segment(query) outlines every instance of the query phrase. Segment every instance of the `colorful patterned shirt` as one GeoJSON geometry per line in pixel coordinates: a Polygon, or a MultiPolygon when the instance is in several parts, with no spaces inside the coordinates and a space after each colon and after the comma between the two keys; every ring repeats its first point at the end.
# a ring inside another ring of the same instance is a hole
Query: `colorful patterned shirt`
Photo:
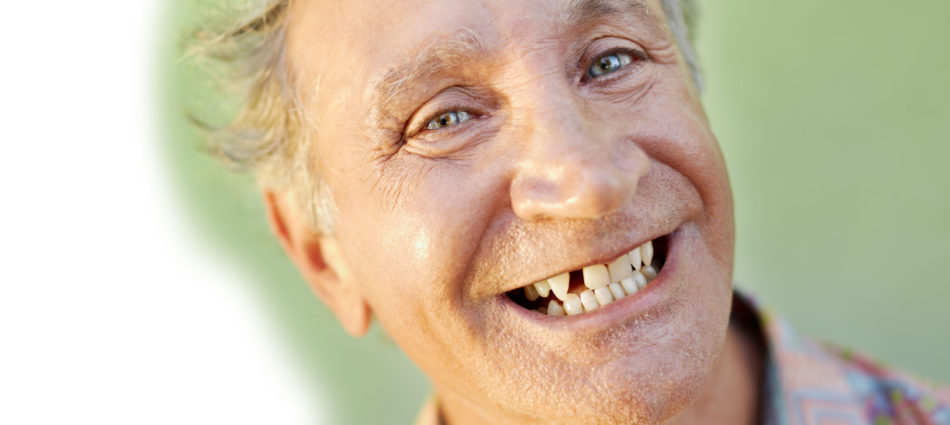
{"type": "MultiPolygon", "coordinates": [[[[747,311],[747,321],[752,321],[756,332],[760,334],[766,346],[764,379],[762,385],[762,424],[767,425],[950,425],[950,388],[884,367],[856,353],[801,336],[794,331],[784,319],[765,308],[760,307],[753,299],[737,292],[734,298],[733,317],[736,321],[737,310],[747,311]]],[[[420,413],[415,425],[435,425],[439,423],[436,398],[431,398],[420,413]]]]}
{"type": "Polygon", "coordinates": [[[768,349],[763,396],[763,424],[771,425],[950,425],[950,388],[931,381],[925,381],[899,371],[884,367],[860,354],[801,336],[781,317],[744,296],[737,295],[736,300],[747,303],[755,311],[768,349]]]}

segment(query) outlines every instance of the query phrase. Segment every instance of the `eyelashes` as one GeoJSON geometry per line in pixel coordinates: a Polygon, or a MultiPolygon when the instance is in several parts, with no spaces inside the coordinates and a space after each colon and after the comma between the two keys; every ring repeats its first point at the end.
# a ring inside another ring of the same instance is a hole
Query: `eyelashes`
{"type": "Polygon", "coordinates": [[[428,121],[425,127],[426,130],[436,130],[460,124],[471,119],[471,114],[463,110],[452,110],[445,112],[443,112],[428,121]]]}
{"type": "Polygon", "coordinates": [[[586,77],[593,78],[598,78],[604,75],[618,71],[625,66],[630,64],[633,60],[632,56],[625,53],[618,52],[599,56],[587,69],[586,77]]]}
{"type": "Polygon", "coordinates": [[[612,49],[598,55],[593,56],[580,79],[582,83],[590,82],[594,80],[599,80],[608,81],[619,75],[621,71],[635,69],[645,61],[648,60],[648,56],[642,51],[636,49],[624,48],[612,49]]]}
{"type": "MultiPolygon", "coordinates": [[[[596,55],[583,57],[577,69],[583,73],[577,81],[582,84],[591,83],[606,84],[628,73],[623,71],[634,70],[650,57],[644,52],[634,48],[613,48],[601,52],[596,55]]],[[[451,136],[457,129],[465,127],[480,116],[476,109],[463,105],[471,102],[467,101],[457,102],[449,107],[441,108],[433,114],[427,116],[414,125],[410,122],[404,127],[408,130],[403,137],[403,141],[423,135],[434,138],[451,136]]],[[[463,92],[469,91],[462,87],[458,87],[463,92]]],[[[482,102],[475,101],[476,106],[482,102]]]]}

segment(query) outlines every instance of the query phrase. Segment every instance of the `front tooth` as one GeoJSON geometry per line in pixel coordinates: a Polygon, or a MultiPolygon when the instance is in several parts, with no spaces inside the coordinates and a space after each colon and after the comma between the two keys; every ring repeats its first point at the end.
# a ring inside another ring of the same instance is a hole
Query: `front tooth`
{"type": "Polygon", "coordinates": [[[642,289],[647,285],[648,281],[647,279],[642,272],[638,271],[635,271],[633,275],[633,279],[639,289],[642,289]]]}
{"type": "Polygon", "coordinates": [[[558,316],[565,316],[565,310],[557,300],[551,300],[548,305],[547,310],[547,315],[558,316]]]}
{"type": "Polygon", "coordinates": [[[628,253],[629,261],[635,270],[640,270],[642,263],[641,251],[639,247],[638,247],[628,253]]]}
{"type": "Polygon", "coordinates": [[[547,310],[546,307],[542,306],[536,309],[537,312],[541,314],[547,314],[547,310]]]}
{"type": "Polygon", "coordinates": [[[644,268],[642,272],[648,281],[651,281],[656,277],[657,273],[656,269],[652,266],[648,266],[644,268]]]}
{"type": "Polygon", "coordinates": [[[625,278],[630,276],[632,271],[628,256],[625,255],[618,258],[607,266],[609,275],[609,280],[613,282],[618,282],[625,278]]]}
{"type": "Polygon", "coordinates": [[[565,311],[567,315],[571,316],[583,313],[582,303],[579,297],[575,294],[566,294],[563,305],[565,311]]]}
{"type": "Polygon", "coordinates": [[[625,297],[626,294],[621,283],[613,282],[608,287],[612,295],[615,300],[619,300],[625,297]]]}
{"type": "Polygon", "coordinates": [[[547,281],[552,291],[559,300],[566,301],[566,297],[569,286],[570,280],[568,271],[548,279],[547,281]]]}
{"type": "MultiPolygon", "coordinates": [[[[627,295],[633,295],[640,289],[634,277],[630,277],[625,279],[621,282],[621,286],[627,295]]],[[[640,272],[636,272],[635,276],[640,272]]]]}
{"type": "Polygon", "coordinates": [[[551,290],[550,286],[546,280],[542,280],[533,284],[537,293],[543,298],[547,298],[551,290]]]}
{"type": "Polygon", "coordinates": [[[652,241],[648,241],[641,246],[642,260],[645,266],[650,266],[651,264],[654,252],[653,248],[652,241]]]}
{"type": "Polygon", "coordinates": [[[596,289],[605,287],[610,283],[610,279],[607,267],[601,264],[595,265],[584,267],[583,269],[584,285],[591,289],[596,289]]]}
{"type": "Polygon", "coordinates": [[[608,286],[603,288],[599,288],[594,290],[594,294],[599,305],[601,306],[605,306],[609,304],[614,301],[611,291],[608,286]]]}
{"type": "Polygon", "coordinates": [[[524,290],[526,298],[530,301],[534,301],[539,298],[539,294],[534,285],[529,285],[524,287],[524,290]]]}
{"type": "Polygon", "coordinates": [[[598,308],[599,304],[593,290],[587,289],[580,294],[580,299],[585,311],[592,311],[598,308]]]}

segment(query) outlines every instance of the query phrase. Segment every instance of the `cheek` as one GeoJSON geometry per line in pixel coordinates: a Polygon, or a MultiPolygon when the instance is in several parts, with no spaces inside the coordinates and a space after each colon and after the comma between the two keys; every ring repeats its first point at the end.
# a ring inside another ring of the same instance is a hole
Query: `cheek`
{"type": "MultiPolygon", "coordinates": [[[[629,134],[636,134],[639,146],[652,158],[667,165],[675,172],[685,177],[702,199],[702,216],[700,222],[705,234],[716,236],[706,238],[712,251],[720,256],[724,253],[730,253],[733,242],[733,201],[724,159],[715,138],[710,129],[700,103],[684,85],[661,84],[656,87],[657,92],[649,96],[650,102],[638,108],[639,120],[635,120],[633,129],[629,134]]],[[[722,262],[731,263],[731,258],[721,257],[722,262]]],[[[672,77],[662,80],[670,81],[672,77]]]]}
{"type": "MultiPolygon", "coordinates": [[[[447,313],[459,307],[464,281],[472,258],[496,207],[500,185],[489,176],[491,169],[468,163],[447,163],[399,153],[373,175],[364,172],[363,178],[354,181],[371,182],[365,185],[353,184],[354,190],[342,196],[343,201],[339,203],[338,233],[341,240],[351,247],[347,256],[354,268],[354,275],[380,320],[389,328],[413,317],[423,321],[444,320],[447,313]]],[[[402,323],[403,327],[419,323],[402,323]]]]}

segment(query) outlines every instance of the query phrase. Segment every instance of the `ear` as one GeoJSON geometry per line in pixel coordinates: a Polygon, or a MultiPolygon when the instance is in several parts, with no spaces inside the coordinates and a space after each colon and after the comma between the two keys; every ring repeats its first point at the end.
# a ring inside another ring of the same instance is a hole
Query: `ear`
{"type": "Polygon", "coordinates": [[[354,336],[362,336],[368,330],[371,319],[371,309],[358,290],[346,262],[341,253],[336,239],[331,235],[319,235],[295,206],[287,202],[287,197],[279,192],[264,188],[262,192],[271,229],[285,251],[301,273],[312,290],[332,311],[346,331],[354,336]]]}

